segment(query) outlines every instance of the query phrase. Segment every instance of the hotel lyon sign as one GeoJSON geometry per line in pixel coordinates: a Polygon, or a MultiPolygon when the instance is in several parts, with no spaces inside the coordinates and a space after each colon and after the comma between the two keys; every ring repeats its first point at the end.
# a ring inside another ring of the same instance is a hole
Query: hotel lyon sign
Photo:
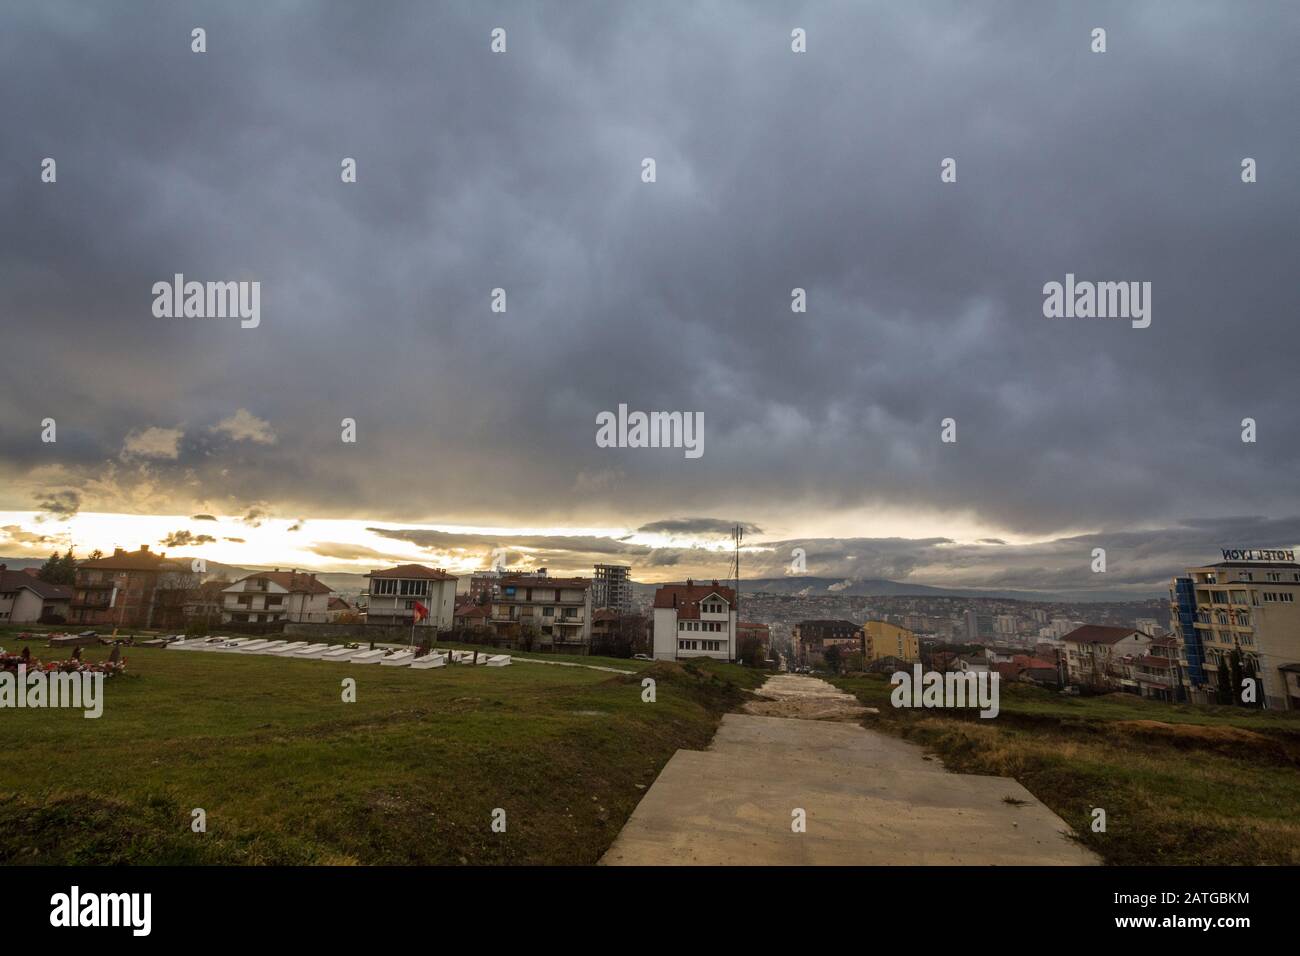
{"type": "Polygon", "coordinates": [[[1221,549],[1223,559],[1229,561],[1280,562],[1295,562],[1295,553],[1293,549],[1258,550],[1254,549],[1221,549]]]}

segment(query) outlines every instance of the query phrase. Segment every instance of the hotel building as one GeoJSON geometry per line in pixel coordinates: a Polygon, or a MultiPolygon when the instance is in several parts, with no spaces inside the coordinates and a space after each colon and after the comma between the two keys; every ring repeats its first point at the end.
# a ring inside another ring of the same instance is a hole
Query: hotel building
{"type": "MultiPolygon", "coordinates": [[[[1188,699],[1200,703],[1214,703],[1218,698],[1219,662],[1230,661],[1233,651],[1239,651],[1243,677],[1256,677],[1262,686],[1257,698],[1270,709],[1300,709],[1300,564],[1294,561],[1294,551],[1226,551],[1222,563],[1187,569],[1187,575],[1174,578],[1170,588],[1170,631],[1181,639],[1184,678],[1188,699]]],[[[1233,688],[1234,696],[1240,699],[1241,688],[1233,688]]]]}

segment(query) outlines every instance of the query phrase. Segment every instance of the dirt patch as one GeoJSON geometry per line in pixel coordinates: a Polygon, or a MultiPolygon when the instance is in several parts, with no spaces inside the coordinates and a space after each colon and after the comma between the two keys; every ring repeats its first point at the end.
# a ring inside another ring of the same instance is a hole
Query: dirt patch
{"type": "Polygon", "coordinates": [[[876,709],[863,706],[855,696],[838,691],[825,682],[810,678],[787,675],[779,675],[768,680],[754,695],[754,699],[744,705],[742,712],[758,716],[837,721],[856,721],[869,714],[879,713],[876,709]]]}
{"type": "Polygon", "coordinates": [[[1212,750],[1239,755],[1245,751],[1293,763],[1300,762],[1300,751],[1273,737],[1239,727],[1174,724],[1152,720],[1117,721],[1112,725],[1116,731],[1134,736],[1158,739],[1176,746],[1212,750]]]}

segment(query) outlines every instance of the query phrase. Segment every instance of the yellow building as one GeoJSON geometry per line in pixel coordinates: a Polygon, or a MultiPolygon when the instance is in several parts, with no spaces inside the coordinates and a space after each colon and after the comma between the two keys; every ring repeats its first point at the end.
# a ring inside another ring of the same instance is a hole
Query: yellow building
{"type": "Polygon", "coordinates": [[[918,639],[913,632],[905,628],[882,621],[869,621],[861,627],[866,662],[874,661],[889,657],[894,657],[910,661],[920,660],[918,639]]]}

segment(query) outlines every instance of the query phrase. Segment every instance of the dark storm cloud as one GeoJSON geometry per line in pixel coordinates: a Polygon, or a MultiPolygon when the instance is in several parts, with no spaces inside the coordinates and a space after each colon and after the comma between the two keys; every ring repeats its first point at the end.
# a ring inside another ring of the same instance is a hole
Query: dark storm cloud
{"type": "Polygon", "coordinates": [[[205,534],[196,534],[186,529],[180,529],[166,535],[159,543],[168,547],[177,547],[215,543],[218,538],[205,534]]]}
{"type": "Polygon", "coordinates": [[[321,542],[314,545],[309,549],[314,553],[323,557],[348,560],[370,559],[395,563],[409,563],[406,559],[396,555],[388,554],[367,547],[344,542],[321,542]]]}
{"type": "Polygon", "coordinates": [[[748,535],[762,534],[762,529],[754,525],[741,522],[727,521],[711,518],[681,518],[663,520],[647,523],[637,529],[639,533],[675,535],[730,537],[738,524],[748,535]]]}
{"type": "Polygon", "coordinates": [[[644,545],[633,544],[610,537],[589,535],[482,534],[418,529],[388,529],[373,527],[366,530],[384,537],[410,542],[422,548],[444,552],[458,550],[489,555],[493,549],[504,547],[521,548],[543,555],[550,553],[558,554],[593,556],[600,560],[607,560],[613,556],[644,556],[650,554],[652,549],[644,545]]]}
{"type": "MultiPolygon", "coordinates": [[[[88,487],[129,438],[181,431],[174,457],[147,461],[155,498],[268,503],[276,513],[562,526],[655,523],[661,515],[749,513],[797,529],[800,517],[871,505],[973,514],[989,528],[1048,537],[1079,529],[1172,525],[1186,515],[1295,514],[1300,410],[1290,396],[1300,338],[1294,318],[1300,128],[1293,121],[1296,8],[1292,3],[1103,5],[810,3],[801,7],[557,2],[486,9],[482,4],[191,4],[9,4],[0,15],[0,70],[6,135],[0,138],[0,313],[25,359],[6,370],[0,426],[0,507],[29,508],[43,469],[57,464],[68,488],[88,487]],[[1152,281],[1153,325],[1042,318],[1041,286],[1070,272],[1081,278],[1152,281]],[[705,456],[595,446],[595,415],[624,402],[634,409],[705,412],[705,456]],[[197,280],[261,280],[262,322],[152,318],[150,286],[179,272],[197,280]],[[509,30],[509,53],[488,53],[491,27],[509,30]],[[1108,28],[1109,53],[1089,53],[1088,32],[1108,28]],[[1239,182],[1241,157],[1259,160],[1259,183],[1239,182]],[[58,445],[40,444],[38,423],[58,419],[58,445]],[[809,53],[790,53],[789,30],[807,28],[809,53]],[[939,160],[957,158],[958,183],[939,183],[939,160]],[[208,53],[190,53],[189,29],[207,28],[208,53]],[[339,182],[341,158],[357,158],[358,184],[339,182]],[[790,313],[793,286],[808,289],[808,314],[790,313]],[[488,311],[492,288],[508,289],[508,313],[488,311]],[[958,443],[939,443],[940,420],[957,419],[958,443]],[[58,160],[58,183],[38,181],[44,156],[58,160]],[[639,182],[644,156],[658,160],[658,183],[639,182]],[[1258,420],[1258,444],[1239,441],[1245,416],[1258,420]],[[357,443],[339,441],[342,418],[357,420],[357,443]]],[[[883,573],[921,567],[939,544],[833,556],[883,573]]],[[[1005,567],[1050,578],[1074,561],[1048,552],[1005,567]]],[[[1185,532],[1249,537],[1250,523],[1184,528],[1185,532]]],[[[85,491],[106,511],[120,486],[108,480],[85,491]]]]}
{"type": "Polygon", "coordinates": [[[77,514],[81,506],[81,494],[74,490],[61,490],[40,494],[37,498],[37,506],[45,515],[60,520],[72,517],[77,514]]]}

